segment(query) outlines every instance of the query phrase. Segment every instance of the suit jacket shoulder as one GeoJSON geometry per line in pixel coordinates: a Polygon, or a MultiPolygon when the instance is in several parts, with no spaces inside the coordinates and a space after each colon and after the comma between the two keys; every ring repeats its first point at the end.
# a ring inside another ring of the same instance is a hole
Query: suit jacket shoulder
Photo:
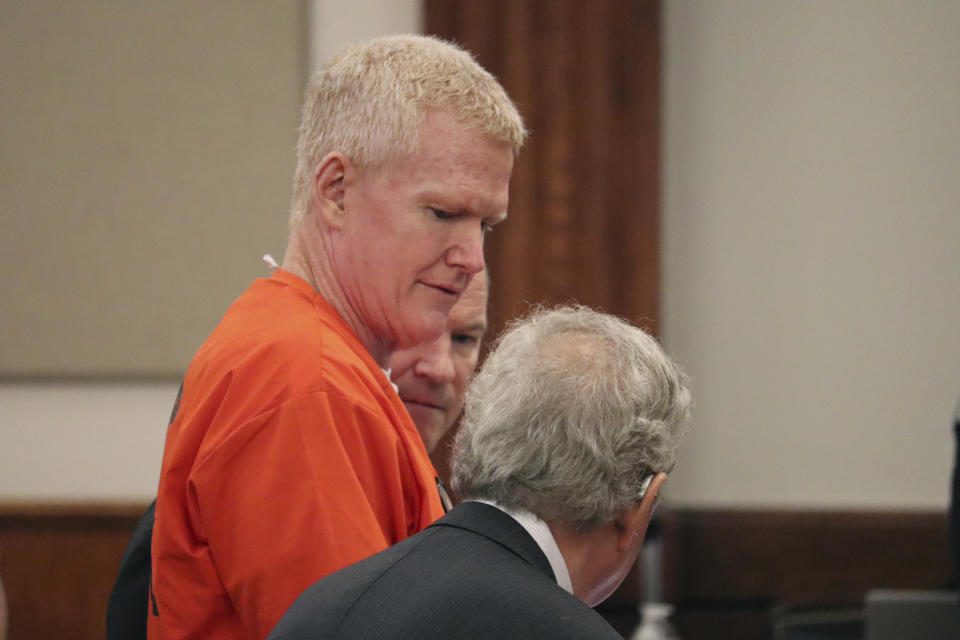
{"type": "Polygon", "coordinates": [[[545,556],[530,536],[511,517],[492,507],[475,502],[461,505],[425,531],[312,585],[293,605],[270,636],[270,640],[330,640],[393,639],[397,640],[502,639],[572,639],[579,638],[623,640],[601,616],[558,586],[545,556]]]}

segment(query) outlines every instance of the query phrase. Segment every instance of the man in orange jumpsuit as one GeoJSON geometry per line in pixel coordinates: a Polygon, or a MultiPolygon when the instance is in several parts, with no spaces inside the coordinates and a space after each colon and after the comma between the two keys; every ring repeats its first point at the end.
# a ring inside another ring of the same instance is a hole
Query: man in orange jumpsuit
{"type": "MultiPolygon", "coordinates": [[[[456,422],[461,412],[467,385],[475,370],[483,337],[487,329],[488,276],[474,277],[450,313],[445,331],[438,339],[394,352],[390,359],[391,378],[428,451],[434,452],[439,442],[456,422]]],[[[120,572],[108,603],[107,618],[107,640],[146,639],[150,569],[150,548],[154,517],[155,502],[137,525],[122,561],[120,572]]],[[[4,613],[2,583],[0,581],[0,640],[4,639],[3,630],[4,613]]]]}
{"type": "Polygon", "coordinates": [[[258,280],[233,304],[190,364],[166,439],[153,533],[148,638],[264,638],[299,592],[322,576],[370,555],[424,528],[443,513],[435,473],[419,436],[386,374],[391,352],[440,337],[451,309],[483,266],[483,233],[506,217],[508,185],[514,156],[526,135],[521,119],[499,84],[462,50],[432,38],[394,35],[345,49],[310,80],[303,112],[287,251],[282,265],[271,278],[258,280]]]}

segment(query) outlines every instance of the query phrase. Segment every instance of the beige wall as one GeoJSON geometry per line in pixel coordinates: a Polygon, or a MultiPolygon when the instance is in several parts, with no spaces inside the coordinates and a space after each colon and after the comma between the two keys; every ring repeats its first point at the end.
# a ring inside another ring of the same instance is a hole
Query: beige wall
{"type": "Polygon", "coordinates": [[[666,343],[693,375],[696,385],[696,427],[669,488],[674,501],[699,505],[824,505],[834,507],[946,507],[952,459],[950,421],[960,388],[960,105],[960,4],[949,0],[845,2],[811,1],[726,0],[722,2],[667,2],[665,9],[665,279],[663,308],[666,343]]]}
{"type": "Polygon", "coordinates": [[[316,68],[333,54],[343,45],[347,43],[393,33],[417,33],[423,30],[422,0],[352,0],[348,3],[330,0],[313,0],[310,4],[310,31],[312,35],[310,53],[312,68],[316,68]]]}
{"type": "Polygon", "coordinates": [[[298,116],[307,64],[305,0],[235,0],[228,11],[213,3],[171,0],[160,3],[120,3],[109,0],[35,0],[0,4],[0,202],[3,219],[0,248],[0,319],[4,342],[0,351],[0,377],[148,377],[176,380],[195,349],[239,291],[264,272],[259,256],[283,251],[298,116]]]}
{"type": "MultiPolygon", "coordinates": [[[[955,178],[960,167],[960,11],[954,2],[665,2],[664,245],[663,324],[667,345],[694,376],[697,400],[696,425],[668,491],[674,503],[711,506],[754,505],[908,508],[943,508],[951,460],[948,425],[960,387],[960,185],[955,178]]],[[[144,385],[3,385],[0,389],[0,498],[148,498],[155,489],[163,432],[177,384],[144,385]]],[[[356,13],[324,14],[332,4],[317,1],[313,13],[314,57],[335,47],[333,34],[385,15],[355,2],[356,13]]],[[[345,40],[419,25],[415,3],[400,17],[391,15],[374,30],[353,31],[345,40]]]]}
{"type": "Polygon", "coordinates": [[[147,501],[155,494],[167,422],[178,390],[178,383],[33,383],[0,385],[0,501],[16,500],[85,501],[147,501]]]}
{"type": "MultiPolygon", "coordinates": [[[[81,383],[0,381],[0,500],[148,500],[155,494],[166,426],[179,383],[171,381],[123,383],[90,381],[81,383]]],[[[314,0],[309,3],[310,57],[311,68],[346,42],[382,34],[420,30],[422,21],[419,0],[355,0],[345,5],[328,0],[314,0]]],[[[227,269],[221,260],[215,265],[193,264],[182,243],[165,249],[169,266],[185,261],[191,270],[233,271],[237,284],[224,293],[219,286],[217,294],[224,297],[221,308],[242,291],[243,283],[266,272],[258,259],[263,251],[270,251],[280,260],[283,247],[259,237],[249,237],[250,225],[237,225],[230,230],[244,245],[241,264],[227,269]]],[[[279,237],[283,236],[285,210],[294,162],[295,121],[289,122],[287,172],[283,180],[283,196],[267,214],[279,215],[279,237]]],[[[247,15],[230,14],[233,23],[258,19],[259,3],[258,8],[247,15]]],[[[204,332],[195,336],[195,350],[218,316],[206,320],[204,332]]],[[[40,256],[43,247],[16,247],[26,256],[40,256]]],[[[186,353],[177,360],[185,367],[190,355],[186,353]]],[[[5,229],[11,212],[3,211],[5,229]]],[[[173,230],[161,229],[160,236],[169,235],[173,230]]],[[[71,41],[65,33],[63,48],[71,41]]],[[[255,189],[252,179],[248,188],[255,189]]]]}

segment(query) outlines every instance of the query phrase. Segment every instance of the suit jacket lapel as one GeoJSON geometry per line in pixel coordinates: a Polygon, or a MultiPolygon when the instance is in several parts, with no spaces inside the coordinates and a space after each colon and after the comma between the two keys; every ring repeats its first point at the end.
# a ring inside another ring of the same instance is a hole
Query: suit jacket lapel
{"type": "Polygon", "coordinates": [[[485,537],[499,544],[518,556],[556,582],[556,578],[547,558],[535,541],[520,524],[509,515],[491,505],[470,501],[460,504],[430,527],[453,527],[469,531],[485,537]]]}

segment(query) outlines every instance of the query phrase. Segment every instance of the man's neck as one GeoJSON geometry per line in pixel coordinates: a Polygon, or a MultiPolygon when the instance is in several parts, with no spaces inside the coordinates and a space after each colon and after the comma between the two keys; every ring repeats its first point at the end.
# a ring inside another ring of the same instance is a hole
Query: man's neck
{"type": "Polygon", "coordinates": [[[326,257],[327,253],[318,247],[322,243],[317,240],[317,247],[309,251],[306,246],[308,240],[302,236],[298,226],[291,230],[286,253],[280,268],[302,279],[309,284],[314,291],[325,299],[350,327],[381,369],[388,369],[391,349],[383,341],[378,339],[348,304],[346,295],[336,278],[326,257]]]}
{"type": "Polygon", "coordinates": [[[616,537],[612,523],[586,533],[577,531],[566,525],[554,523],[547,523],[559,548],[570,574],[573,595],[591,606],[596,606],[601,598],[596,598],[596,592],[604,583],[603,577],[605,572],[601,569],[610,562],[609,553],[616,548],[616,537]]]}

